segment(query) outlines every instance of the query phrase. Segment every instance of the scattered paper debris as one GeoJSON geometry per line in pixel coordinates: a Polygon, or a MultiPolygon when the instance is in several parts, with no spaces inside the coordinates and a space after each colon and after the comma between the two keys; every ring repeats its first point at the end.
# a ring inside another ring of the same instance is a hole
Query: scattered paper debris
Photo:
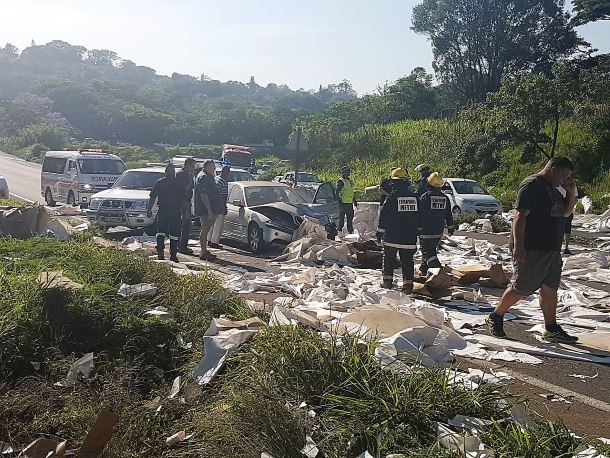
{"type": "Polygon", "coordinates": [[[118,291],[118,295],[124,297],[153,297],[158,293],[158,288],[154,284],[148,283],[143,283],[139,284],[131,285],[126,284],[122,284],[118,291]]]}
{"type": "Polygon", "coordinates": [[[94,357],[93,353],[87,353],[73,364],[68,373],[65,381],[55,383],[56,386],[65,387],[72,387],[77,382],[79,374],[85,378],[89,377],[94,367],[94,357]]]}
{"type": "Polygon", "coordinates": [[[596,373],[595,374],[591,376],[579,374],[571,374],[567,376],[570,377],[571,377],[579,379],[584,383],[586,380],[587,379],[595,379],[600,374],[596,373]]]}
{"type": "Polygon", "coordinates": [[[63,275],[63,271],[57,271],[55,272],[43,272],[39,274],[38,278],[38,282],[43,288],[48,289],[58,288],[59,289],[70,289],[74,290],[83,288],[83,285],[75,282],[66,276],[63,275]]]}
{"type": "Polygon", "coordinates": [[[172,315],[171,314],[167,308],[162,306],[158,306],[154,308],[143,313],[146,315],[150,317],[154,317],[162,319],[170,319],[172,315]]]}
{"type": "Polygon", "coordinates": [[[309,458],[314,458],[318,455],[319,451],[319,450],[316,444],[311,437],[312,436],[306,436],[306,442],[304,447],[301,451],[301,453],[305,456],[309,458]]]}

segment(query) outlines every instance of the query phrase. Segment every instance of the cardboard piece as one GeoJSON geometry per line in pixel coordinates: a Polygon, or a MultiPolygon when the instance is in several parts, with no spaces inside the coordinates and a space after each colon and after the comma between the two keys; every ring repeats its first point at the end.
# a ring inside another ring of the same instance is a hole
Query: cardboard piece
{"type": "Polygon", "coordinates": [[[217,335],[219,332],[230,329],[253,330],[258,330],[266,325],[259,317],[254,317],[249,319],[238,321],[234,321],[222,318],[214,318],[204,335],[207,336],[217,335]]]}
{"type": "Polygon", "coordinates": [[[576,335],[579,339],[577,343],[573,344],[560,344],[563,348],[592,355],[606,357],[610,356],[610,332],[594,332],[592,333],[576,335]]]}
{"type": "Polygon", "coordinates": [[[53,439],[41,437],[34,441],[24,449],[22,451],[18,456],[20,458],[42,458],[62,456],[63,455],[58,454],[58,447],[60,448],[59,453],[63,449],[65,452],[65,441],[63,442],[56,439],[53,439]]]}
{"type": "Polygon", "coordinates": [[[415,327],[426,326],[425,322],[413,316],[390,309],[379,308],[377,309],[365,310],[352,313],[342,318],[340,323],[348,322],[360,325],[366,328],[368,334],[380,334],[388,337],[396,334],[404,330],[415,327]]]}
{"type": "Polygon", "coordinates": [[[26,239],[34,235],[41,233],[51,218],[43,206],[36,205],[23,208],[16,208],[0,212],[0,235],[5,235],[20,239],[26,239]]]}
{"type": "Polygon", "coordinates": [[[85,378],[89,377],[94,366],[94,355],[92,352],[86,354],[75,362],[71,367],[64,382],[58,382],[54,385],[62,387],[70,387],[74,385],[78,380],[78,376],[81,375],[85,378]]]}
{"type": "Polygon", "coordinates": [[[475,264],[471,265],[464,265],[457,267],[452,270],[452,274],[458,278],[458,284],[463,285],[469,285],[478,282],[480,278],[485,276],[488,274],[488,270],[486,266],[479,264],[475,264]]]}
{"type": "Polygon", "coordinates": [[[443,268],[429,268],[427,279],[425,283],[426,287],[429,291],[440,290],[445,290],[450,288],[452,283],[452,279],[443,268]]]}
{"type": "Polygon", "coordinates": [[[83,285],[75,282],[63,275],[63,271],[59,271],[55,272],[43,272],[39,274],[38,278],[38,282],[42,287],[46,289],[61,288],[66,289],[70,289],[74,290],[83,288],[83,285]]]}
{"type": "Polygon", "coordinates": [[[486,273],[487,280],[488,286],[498,288],[505,288],[509,282],[506,274],[500,264],[494,264],[486,273]]]}
{"type": "Polygon", "coordinates": [[[413,293],[427,296],[439,299],[447,300],[451,300],[452,295],[452,291],[449,289],[439,289],[431,290],[427,288],[425,284],[414,282],[413,293]]]}
{"type": "Polygon", "coordinates": [[[98,416],[93,426],[84,441],[76,456],[78,458],[94,458],[100,455],[112,437],[114,426],[119,422],[119,416],[111,412],[101,412],[98,416]]]}

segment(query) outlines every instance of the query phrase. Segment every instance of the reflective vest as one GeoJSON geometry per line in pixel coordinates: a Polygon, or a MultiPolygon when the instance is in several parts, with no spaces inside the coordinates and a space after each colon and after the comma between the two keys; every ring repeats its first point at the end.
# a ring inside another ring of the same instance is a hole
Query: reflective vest
{"type": "Polygon", "coordinates": [[[350,179],[341,178],[343,185],[342,189],[338,192],[342,203],[353,203],[354,197],[354,188],[352,183],[350,179]]]}

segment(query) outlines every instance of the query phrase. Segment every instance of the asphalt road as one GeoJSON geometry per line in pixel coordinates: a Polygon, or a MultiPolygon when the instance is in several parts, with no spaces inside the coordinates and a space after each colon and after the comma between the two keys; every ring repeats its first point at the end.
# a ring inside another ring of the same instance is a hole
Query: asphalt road
{"type": "Polygon", "coordinates": [[[43,201],[40,192],[41,165],[25,161],[10,155],[0,152],[0,175],[4,176],[7,181],[11,195],[17,198],[32,201],[43,201]]]}

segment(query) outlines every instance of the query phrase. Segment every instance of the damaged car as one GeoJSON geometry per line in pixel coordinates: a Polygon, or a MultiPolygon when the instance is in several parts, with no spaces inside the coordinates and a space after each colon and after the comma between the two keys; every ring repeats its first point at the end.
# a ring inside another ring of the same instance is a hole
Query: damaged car
{"type": "Polygon", "coordinates": [[[229,239],[247,243],[250,250],[256,254],[262,253],[267,246],[274,243],[287,244],[293,241],[294,234],[301,224],[306,216],[317,221],[325,227],[330,237],[334,237],[336,233],[336,224],[332,217],[325,212],[325,205],[313,203],[302,191],[277,182],[235,182],[229,183],[229,190],[223,237],[229,239]]]}

